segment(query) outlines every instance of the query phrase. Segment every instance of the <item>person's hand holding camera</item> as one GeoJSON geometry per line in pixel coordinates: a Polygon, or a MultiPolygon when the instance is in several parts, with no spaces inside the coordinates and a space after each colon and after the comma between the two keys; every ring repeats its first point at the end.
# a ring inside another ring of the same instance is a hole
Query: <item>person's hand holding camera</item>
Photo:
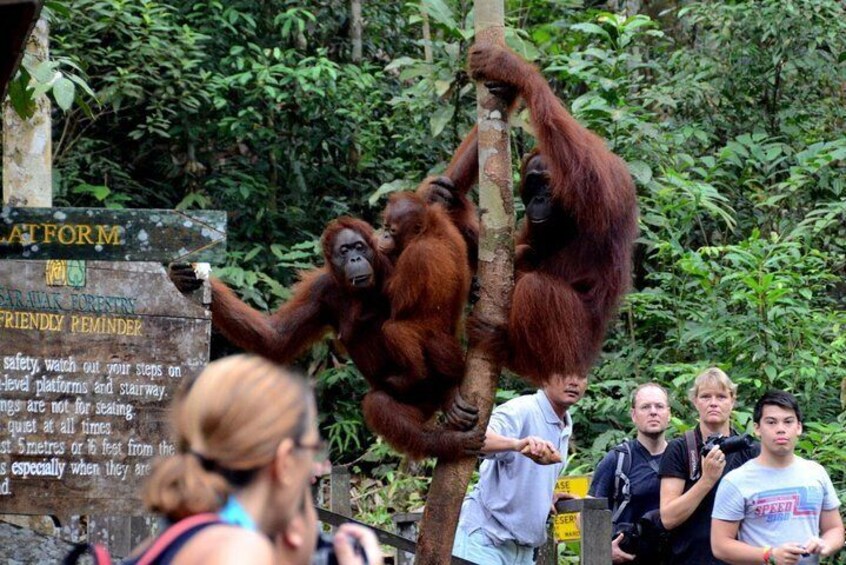
{"type": "Polygon", "coordinates": [[[633,561],[637,557],[624,551],[619,547],[624,538],[625,534],[621,532],[612,540],[611,553],[612,563],[617,564],[625,563],[633,561]]]}
{"type": "Polygon", "coordinates": [[[824,540],[819,537],[814,536],[804,543],[804,548],[805,554],[809,555],[814,554],[818,554],[822,557],[829,557],[833,552],[833,548],[828,545],[824,540]]]}
{"type": "Polygon", "coordinates": [[[798,544],[790,542],[772,549],[772,555],[775,559],[776,565],[794,565],[800,561],[804,555],[808,555],[806,548],[798,544]]]}
{"type": "Polygon", "coordinates": [[[368,528],[356,524],[346,523],[340,526],[334,536],[333,543],[338,565],[383,565],[383,555],[375,534],[368,528]],[[354,540],[364,552],[364,558],[354,549],[354,540]]]}
{"type": "Polygon", "coordinates": [[[716,484],[720,479],[726,464],[726,457],[719,447],[714,447],[707,455],[702,458],[702,475],[701,479],[712,486],[716,484]]]}

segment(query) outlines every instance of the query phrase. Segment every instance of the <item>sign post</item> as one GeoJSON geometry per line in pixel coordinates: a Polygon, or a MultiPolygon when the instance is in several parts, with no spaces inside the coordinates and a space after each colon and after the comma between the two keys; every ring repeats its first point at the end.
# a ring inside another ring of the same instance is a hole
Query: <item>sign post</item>
{"type": "MultiPolygon", "coordinates": [[[[553,525],[556,542],[577,541],[581,540],[581,535],[577,513],[561,513],[554,516],[553,525]]],[[[558,493],[574,495],[577,498],[585,498],[588,493],[591,475],[573,475],[559,478],[556,482],[555,492],[558,493]]]]}
{"type": "MultiPolygon", "coordinates": [[[[224,256],[225,213],[204,211],[126,210],[52,208],[50,105],[42,94],[31,119],[21,120],[8,103],[3,111],[3,206],[0,216],[0,264],[0,514],[44,514],[59,517],[65,533],[107,543],[115,555],[122,555],[149,533],[150,519],[129,517],[144,512],[139,500],[139,484],[150,473],[152,458],[174,452],[165,411],[178,385],[198,374],[208,361],[211,324],[209,309],[182,296],[170,282],[161,261],[220,261],[224,256]],[[88,513],[87,532],[77,532],[73,517],[88,513]]],[[[23,43],[35,26],[26,52],[40,62],[48,58],[48,28],[45,19],[37,20],[42,0],[0,0],[0,102],[22,56],[23,43]]],[[[0,557],[11,557],[18,548],[2,547],[0,557]]],[[[211,301],[207,284],[202,291],[204,305],[211,301]]]]}

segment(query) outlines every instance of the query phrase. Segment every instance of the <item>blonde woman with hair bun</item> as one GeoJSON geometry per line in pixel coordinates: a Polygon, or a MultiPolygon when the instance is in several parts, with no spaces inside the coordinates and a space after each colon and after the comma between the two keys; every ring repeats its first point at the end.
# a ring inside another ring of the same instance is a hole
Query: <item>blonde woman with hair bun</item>
{"type": "Polygon", "coordinates": [[[170,563],[174,565],[232,563],[268,564],[277,562],[272,539],[283,531],[300,504],[311,480],[317,453],[325,452],[316,427],[316,410],[312,392],[303,379],[258,356],[237,355],[210,363],[194,382],[181,391],[174,403],[172,416],[178,453],[158,462],[144,489],[144,502],[147,508],[174,523],[187,517],[205,513],[217,513],[220,522],[202,528],[158,563],[170,563]]]}

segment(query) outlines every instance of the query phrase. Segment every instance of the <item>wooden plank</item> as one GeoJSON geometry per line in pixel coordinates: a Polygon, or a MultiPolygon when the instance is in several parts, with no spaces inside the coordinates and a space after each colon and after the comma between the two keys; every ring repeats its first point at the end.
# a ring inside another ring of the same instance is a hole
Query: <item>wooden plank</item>
{"type": "Polygon", "coordinates": [[[85,264],[84,288],[46,286],[47,264],[36,261],[4,261],[0,263],[0,513],[43,514],[108,514],[137,515],[143,513],[138,486],[149,473],[152,458],[173,452],[165,409],[181,381],[195,377],[207,364],[211,324],[209,310],[183,297],[173,286],[161,264],[92,262],[85,264]]]}
{"type": "MultiPolygon", "coordinates": [[[[405,513],[397,513],[392,516],[392,520],[399,535],[404,538],[414,540],[418,538],[418,525],[422,518],[422,512],[407,512],[405,513]]],[[[411,565],[414,560],[414,555],[397,548],[395,565],[411,565]]]]}
{"type": "Polygon", "coordinates": [[[581,544],[581,565],[606,565],[611,562],[611,545],[612,535],[611,512],[606,507],[601,509],[587,508],[581,512],[581,518],[582,537],[581,544]]]}
{"type": "Polygon", "coordinates": [[[126,558],[133,549],[149,538],[159,533],[160,529],[159,518],[151,515],[139,516],[107,516],[93,515],[88,517],[88,541],[92,543],[99,543],[104,545],[108,548],[112,558],[126,558]]]}
{"type": "Polygon", "coordinates": [[[351,477],[349,469],[345,466],[332,466],[330,478],[330,486],[331,490],[330,499],[330,507],[332,511],[338,514],[346,516],[352,516],[351,503],[351,477]]]}
{"type": "Polygon", "coordinates": [[[0,259],[63,259],[113,261],[199,262],[219,263],[225,259],[226,212],[217,211],[186,211],[131,209],[41,208],[20,208],[5,206],[0,213],[0,259]]]}
{"type": "Polygon", "coordinates": [[[554,532],[554,527],[552,521],[549,521],[547,525],[547,538],[544,544],[539,547],[537,552],[536,565],[557,565],[558,561],[558,548],[554,532]]]}

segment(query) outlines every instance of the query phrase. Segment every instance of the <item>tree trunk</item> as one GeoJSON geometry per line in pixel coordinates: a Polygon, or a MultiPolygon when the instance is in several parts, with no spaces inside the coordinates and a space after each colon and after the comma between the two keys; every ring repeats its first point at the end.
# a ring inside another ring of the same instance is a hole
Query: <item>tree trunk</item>
{"type": "MultiPolygon", "coordinates": [[[[505,323],[510,303],[513,281],[514,224],[511,159],[506,104],[479,84],[477,88],[478,103],[480,194],[478,207],[482,209],[478,274],[482,290],[474,311],[495,323],[505,323]]],[[[438,462],[424,512],[415,563],[419,565],[440,565],[449,562],[461,505],[476,463],[476,458],[466,458],[453,462],[438,462]]],[[[491,412],[498,379],[501,368],[481,350],[472,347],[467,354],[466,375],[461,395],[479,408],[479,427],[486,429],[491,412]]],[[[479,42],[504,42],[504,19],[503,0],[475,0],[476,38],[479,42]]]]}
{"type": "MultiPolygon", "coordinates": [[[[43,94],[37,98],[35,114],[29,120],[23,121],[8,102],[3,107],[3,201],[13,206],[52,207],[52,150],[51,127],[51,105],[48,97],[43,94]]],[[[49,30],[46,17],[42,16],[38,21],[27,43],[27,53],[33,56],[40,62],[48,59],[48,36],[49,30]]]]}
{"type": "Polygon", "coordinates": [[[352,62],[359,63],[362,58],[362,25],[361,4],[361,0],[351,0],[351,29],[352,51],[352,62]]]}
{"type": "Polygon", "coordinates": [[[428,13],[425,9],[421,11],[422,25],[422,32],[424,43],[424,59],[426,63],[433,63],[433,58],[430,23],[428,13]]]}
{"type": "MultiPolygon", "coordinates": [[[[36,110],[31,119],[25,121],[20,118],[8,100],[3,105],[3,202],[12,206],[29,207],[52,207],[52,173],[51,103],[45,93],[36,98],[36,110]]],[[[27,42],[26,52],[41,62],[48,59],[49,29],[46,16],[42,15],[36,24],[27,42]]],[[[53,535],[56,530],[52,519],[48,516],[5,515],[0,515],[1,520],[44,534],[53,535]]]]}

